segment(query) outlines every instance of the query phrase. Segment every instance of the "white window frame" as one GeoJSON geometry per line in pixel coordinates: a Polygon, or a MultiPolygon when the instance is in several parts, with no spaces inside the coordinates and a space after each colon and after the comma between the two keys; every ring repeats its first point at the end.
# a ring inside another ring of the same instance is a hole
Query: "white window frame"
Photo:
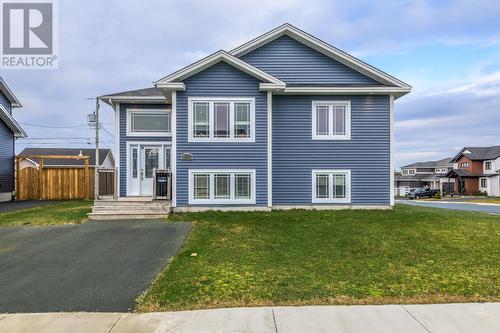
{"type": "Polygon", "coordinates": [[[488,179],[486,178],[480,178],[480,188],[488,188],[488,179]],[[485,186],[482,186],[483,181],[485,182],[485,186]]]}
{"type": "Polygon", "coordinates": [[[351,170],[347,169],[314,169],[311,174],[312,178],[312,190],[311,195],[312,199],[312,203],[351,203],[351,170]],[[329,178],[329,198],[316,198],[316,174],[328,174],[329,178]],[[338,175],[338,174],[346,176],[346,194],[345,198],[333,198],[333,175],[338,175]]]}
{"type": "Polygon", "coordinates": [[[351,140],[351,101],[323,101],[317,100],[312,102],[312,140],[351,140]],[[345,121],[346,119],[345,128],[345,135],[334,135],[333,130],[334,120],[332,106],[345,106],[346,110],[345,121]],[[329,123],[328,125],[329,135],[317,135],[317,114],[316,110],[317,106],[328,106],[329,123]]]}
{"type": "Polygon", "coordinates": [[[484,164],[484,170],[487,171],[491,171],[492,169],[493,164],[492,161],[485,161],[484,164]],[[487,168],[487,166],[489,163],[489,168],[487,168]]]}
{"type": "Polygon", "coordinates": [[[172,137],[172,112],[169,108],[168,110],[164,109],[144,109],[132,108],[127,110],[127,136],[134,137],[172,137]],[[152,131],[148,132],[134,132],[132,129],[132,114],[170,114],[170,127],[167,132],[156,132],[152,131]]]}
{"type": "Polygon", "coordinates": [[[256,205],[256,169],[189,169],[188,173],[189,177],[188,183],[189,193],[189,205],[195,205],[199,204],[206,205],[256,205]],[[210,174],[210,192],[209,199],[194,199],[194,176],[197,174],[210,174]],[[249,199],[235,199],[235,174],[250,174],[251,178],[250,191],[251,189],[251,195],[249,199]],[[230,199],[215,199],[215,184],[214,175],[216,174],[230,174],[230,199]]]}
{"type": "Polygon", "coordinates": [[[188,97],[188,142],[255,142],[255,97],[188,97]],[[193,106],[195,102],[205,102],[209,104],[209,137],[207,138],[194,137],[193,132],[193,126],[194,108],[193,106]],[[229,138],[218,138],[214,137],[215,124],[214,121],[214,104],[215,102],[230,103],[229,111],[230,134],[229,138]],[[235,125],[235,112],[234,103],[245,102],[250,103],[250,138],[241,138],[235,137],[235,133],[234,129],[235,125]]]}

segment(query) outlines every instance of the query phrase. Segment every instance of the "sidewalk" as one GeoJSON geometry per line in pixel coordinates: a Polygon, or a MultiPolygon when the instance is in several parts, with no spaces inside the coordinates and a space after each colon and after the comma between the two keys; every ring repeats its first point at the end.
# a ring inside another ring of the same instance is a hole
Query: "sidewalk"
{"type": "Polygon", "coordinates": [[[359,332],[389,333],[394,332],[416,333],[443,332],[500,332],[500,303],[464,304],[414,305],[350,306],[265,307],[259,308],[237,308],[193,311],[139,314],[121,313],[60,313],[38,314],[0,314],[0,332],[11,333],[24,332],[49,333],[79,333],[84,332],[125,333],[210,332],[340,332],[344,333],[359,332]]]}

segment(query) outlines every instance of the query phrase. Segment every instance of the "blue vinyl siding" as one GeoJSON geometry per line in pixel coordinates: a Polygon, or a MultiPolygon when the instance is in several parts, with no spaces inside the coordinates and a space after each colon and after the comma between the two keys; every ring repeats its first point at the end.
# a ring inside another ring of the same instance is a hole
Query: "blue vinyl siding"
{"type": "MultiPolygon", "coordinates": [[[[1,119],[0,121],[0,193],[4,193],[13,192],[14,188],[14,134],[1,119]]],[[[12,112],[10,103],[1,92],[0,95],[0,104],[10,113],[12,112]]]]}
{"type": "Polygon", "coordinates": [[[188,206],[188,169],[256,169],[256,205],[267,205],[267,96],[265,92],[260,92],[258,80],[224,62],[220,62],[185,80],[186,91],[177,93],[177,207],[188,206]],[[214,97],[220,96],[229,97],[255,97],[256,137],[255,143],[188,143],[188,97],[199,97],[197,96],[214,97]],[[178,158],[182,153],[193,153],[193,161],[183,161],[178,158]]]}
{"type": "Polygon", "coordinates": [[[389,96],[273,96],[273,205],[311,205],[312,196],[311,169],[351,169],[351,201],[353,205],[390,205],[390,101],[389,96]],[[312,140],[312,100],[351,100],[351,140],[344,141],[312,140]]]}
{"type": "Polygon", "coordinates": [[[129,104],[121,104],[119,109],[120,115],[120,155],[119,159],[120,171],[120,196],[126,196],[127,190],[127,173],[126,169],[127,165],[126,161],[127,155],[127,142],[166,142],[170,143],[173,139],[170,137],[142,137],[132,136],[134,137],[127,136],[127,109],[131,108],[134,109],[171,109],[171,106],[162,104],[158,105],[154,105],[148,104],[149,105],[129,104]]]}
{"type": "Polygon", "coordinates": [[[260,47],[241,57],[242,60],[276,77],[289,84],[317,84],[330,85],[334,84],[343,85],[382,85],[379,82],[354,70],[347,66],[285,35],[260,47]]]}

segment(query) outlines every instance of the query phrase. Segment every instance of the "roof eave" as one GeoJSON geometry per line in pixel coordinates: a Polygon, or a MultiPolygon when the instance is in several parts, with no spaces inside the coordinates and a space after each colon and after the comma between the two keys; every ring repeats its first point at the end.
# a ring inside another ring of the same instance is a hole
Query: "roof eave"
{"type": "Polygon", "coordinates": [[[0,105],[0,119],[4,121],[4,122],[7,126],[13,133],[15,138],[23,138],[27,137],[27,133],[24,130],[17,122],[12,116],[4,107],[0,105]]]}
{"type": "Polygon", "coordinates": [[[11,107],[18,107],[16,108],[22,107],[22,105],[18,99],[6,83],[3,79],[4,78],[0,77],[0,90],[7,98],[11,104],[11,107]]]}

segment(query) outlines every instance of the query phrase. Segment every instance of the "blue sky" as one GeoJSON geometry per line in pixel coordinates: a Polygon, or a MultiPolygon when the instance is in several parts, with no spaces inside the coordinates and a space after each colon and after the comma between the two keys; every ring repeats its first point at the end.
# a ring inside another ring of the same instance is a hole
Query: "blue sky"
{"type": "MultiPolygon", "coordinates": [[[[461,146],[500,145],[500,5],[494,1],[307,1],[307,7],[301,0],[259,1],[162,1],[158,0],[128,1],[123,0],[89,1],[59,0],[59,70],[5,70],[0,72],[25,106],[14,113],[19,122],[59,128],[24,126],[31,138],[17,142],[18,150],[28,146],[50,147],[55,146],[88,147],[87,143],[94,133],[85,127],[87,114],[93,111],[94,102],[85,98],[126,90],[150,87],[152,82],[171,72],[219,49],[230,49],[285,22],[289,22],[310,33],[411,84],[414,89],[412,93],[396,101],[395,125],[396,131],[396,167],[419,160],[438,159],[454,155],[461,146]]],[[[114,133],[113,114],[109,107],[103,107],[103,121],[110,132],[114,133]]],[[[103,133],[103,145],[113,145],[113,136],[103,133]]]]}

